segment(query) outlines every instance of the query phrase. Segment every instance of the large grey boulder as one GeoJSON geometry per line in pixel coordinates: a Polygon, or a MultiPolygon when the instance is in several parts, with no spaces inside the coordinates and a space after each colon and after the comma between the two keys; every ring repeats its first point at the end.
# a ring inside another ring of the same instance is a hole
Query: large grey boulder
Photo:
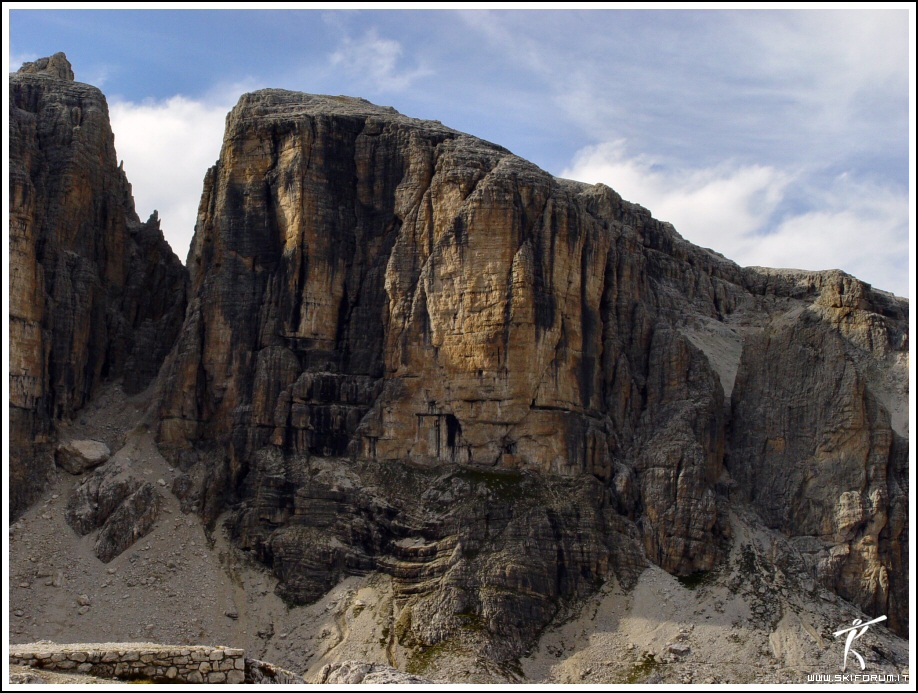
{"type": "Polygon", "coordinates": [[[105,443],[94,440],[74,440],[59,445],[55,453],[55,461],[58,466],[72,474],[79,475],[104,463],[109,459],[111,452],[105,443]]]}

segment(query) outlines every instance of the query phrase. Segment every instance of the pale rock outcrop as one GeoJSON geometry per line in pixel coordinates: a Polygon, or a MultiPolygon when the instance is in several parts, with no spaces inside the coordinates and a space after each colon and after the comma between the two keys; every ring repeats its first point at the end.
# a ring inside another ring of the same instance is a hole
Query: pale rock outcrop
{"type": "Polygon", "coordinates": [[[305,682],[302,676],[277,666],[273,664],[255,659],[245,658],[244,662],[245,666],[245,683],[254,684],[270,685],[281,684],[304,684],[305,682]]]}
{"type": "Polygon", "coordinates": [[[314,683],[321,684],[361,684],[365,685],[394,684],[435,684],[432,680],[419,676],[406,673],[394,668],[383,665],[349,660],[332,665],[327,665],[322,668],[314,683]]]}
{"type": "Polygon", "coordinates": [[[49,57],[44,57],[32,62],[25,62],[20,68],[18,72],[21,74],[29,74],[50,77],[56,79],[68,81],[74,81],[75,77],[71,65],[63,52],[59,52],[49,57]]]}

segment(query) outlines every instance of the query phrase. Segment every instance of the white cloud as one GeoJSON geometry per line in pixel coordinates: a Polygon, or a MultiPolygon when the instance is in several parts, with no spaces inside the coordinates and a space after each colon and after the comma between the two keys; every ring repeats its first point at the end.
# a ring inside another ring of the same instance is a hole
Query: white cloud
{"type": "Polygon", "coordinates": [[[781,170],[770,166],[725,164],[711,168],[672,168],[643,156],[629,157],[621,141],[583,148],[561,176],[590,183],[605,182],[625,198],[649,208],[657,219],[670,221],[688,241],[716,250],[744,266],[788,267],[813,270],[839,268],[886,290],[908,297],[908,193],[842,175],[820,188],[810,182],[814,172],[781,170]],[[805,209],[790,197],[805,195],[805,209]]]}
{"type": "Polygon", "coordinates": [[[205,172],[218,159],[223,136],[225,117],[234,102],[220,98],[212,101],[194,100],[178,95],[165,100],[136,103],[128,101],[115,101],[109,104],[117,154],[123,160],[126,174],[132,185],[136,208],[139,216],[144,220],[155,209],[159,211],[163,232],[175,253],[184,263],[193,233],[205,172]]]}
{"type": "Polygon", "coordinates": [[[813,210],[789,217],[767,231],[767,235],[751,237],[743,253],[747,264],[777,267],[802,267],[806,269],[825,269],[840,268],[880,288],[908,297],[911,291],[908,276],[908,226],[909,222],[907,193],[898,194],[863,183],[854,184],[840,181],[836,187],[846,190],[844,195],[831,194],[819,201],[813,210]]]}
{"type": "Polygon", "coordinates": [[[829,149],[847,135],[846,150],[874,149],[878,142],[893,134],[877,127],[880,123],[887,129],[894,123],[900,138],[906,131],[909,51],[907,10],[853,11],[734,13],[730,34],[746,50],[734,50],[735,66],[787,101],[787,120],[810,138],[818,138],[829,149]]]}
{"type": "Polygon", "coordinates": [[[360,82],[373,91],[403,91],[419,79],[433,73],[422,64],[410,69],[402,65],[403,47],[397,40],[380,37],[375,29],[369,29],[359,41],[346,36],[341,45],[330,57],[330,62],[333,67],[343,70],[347,76],[360,82]]]}
{"type": "Polygon", "coordinates": [[[729,254],[742,246],[736,241],[760,230],[774,212],[791,177],[771,167],[763,166],[732,166],[728,164],[706,169],[671,169],[645,156],[628,157],[623,142],[619,141],[584,148],[576,154],[571,165],[562,172],[561,176],[591,183],[603,181],[628,200],[649,208],[656,218],[673,223],[682,234],[696,243],[729,254]]]}

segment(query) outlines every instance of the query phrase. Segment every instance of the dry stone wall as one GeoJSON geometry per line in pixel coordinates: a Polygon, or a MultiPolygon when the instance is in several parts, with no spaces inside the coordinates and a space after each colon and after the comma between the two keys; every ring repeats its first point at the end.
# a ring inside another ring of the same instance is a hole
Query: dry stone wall
{"type": "Polygon", "coordinates": [[[10,651],[10,663],[41,669],[78,672],[105,678],[133,679],[146,678],[166,682],[209,683],[245,683],[245,650],[233,648],[204,646],[171,646],[148,643],[60,644],[40,642],[23,645],[12,645],[10,651]]]}

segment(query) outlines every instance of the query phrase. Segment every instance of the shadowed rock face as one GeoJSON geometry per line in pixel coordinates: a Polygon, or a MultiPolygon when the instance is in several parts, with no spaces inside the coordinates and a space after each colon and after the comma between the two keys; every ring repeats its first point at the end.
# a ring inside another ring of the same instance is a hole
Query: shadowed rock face
{"type": "Polygon", "coordinates": [[[69,418],[93,395],[103,378],[123,378],[127,391],[144,389],[156,374],[181,325],[185,305],[186,273],[161,234],[156,216],[142,224],[135,213],[129,184],[117,163],[105,99],[96,88],[73,81],[73,73],[63,52],[28,64],[10,78],[10,458],[10,513],[14,519],[40,491],[53,462],[50,445],[56,420],[69,418]]]}
{"type": "Polygon", "coordinates": [[[740,361],[735,391],[728,465],[743,497],[751,501],[768,525],[798,539],[822,584],[874,615],[888,614],[890,627],[902,634],[908,629],[908,528],[907,331],[907,303],[872,293],[853,278],[835,275],[798,280],[795,285],[816,298],[808,305],[774,313],[761,329],[749,335],[740,361]]]}

